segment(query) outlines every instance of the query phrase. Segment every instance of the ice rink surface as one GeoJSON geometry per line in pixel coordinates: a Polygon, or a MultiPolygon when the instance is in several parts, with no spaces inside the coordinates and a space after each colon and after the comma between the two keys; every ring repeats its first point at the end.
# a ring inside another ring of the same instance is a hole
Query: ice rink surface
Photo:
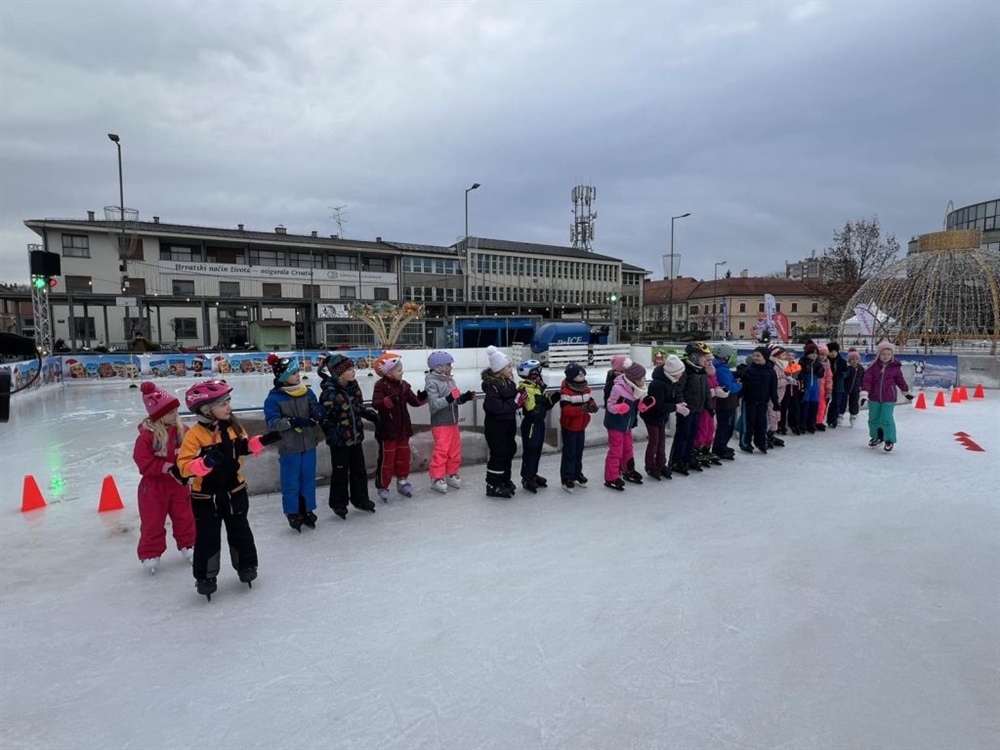
{"type": "MultiPolygon", "coordinates": [[[[747,456],[701,474],[614,491],[602,487],[603,451],[587,450],[588,487],[569,495],[558,488],[557,456],[542,458],[550,488],[504,501],[485,498],[483,465],[463,469],[464,487],[445,496],[430,491],[426,476],[413,477],[417,496],[338,520],[321,499],[317,529],[297,534],[286,526],[277,495],[253,497],[250,516],[260,555],[260,576],[250,591],[225,564],[211,603],[195,593],[189,565],[171,548],[153,578],[137,562],[138,521],[131,450],[142,411],[136,390],[104,385],[56,388],[14,399],[11,422],[0,426],[0,747],[17,748],[998,748],[1000,734],[1000,396],[921,412],[898,408],[899,442],[892,455],[868,448],[865,425],[788,439],[788,448],[747,456]],[[19,512],[23,474],[35,475],[50,506],[26,515],[19,512]],[[127,509],[107,514],[96,513],[102,477],[115,476],[127,509]],[[953,435],[964,430],[984,451],[968,451],[953,435]]],[[[237,383],[236,406],[260,404],[267,380],[258,394],[237,383]]]]}

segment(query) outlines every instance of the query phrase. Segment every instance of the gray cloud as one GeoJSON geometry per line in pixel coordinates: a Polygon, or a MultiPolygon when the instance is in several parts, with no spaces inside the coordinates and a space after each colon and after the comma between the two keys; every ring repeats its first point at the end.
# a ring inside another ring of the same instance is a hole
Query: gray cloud
{"type": "Polygon", "coordinates": [[[346,236],[447,244],[463,233],[463,190],[476,180],[484,187],[469,197],[471,234],[567,245],[571,186],[583,181],[598,186],[597,249],[661,274],[671,214],[694,213],[676,226],[682,273],[710,278],[715,259],[759,275],[822,248],[844,221],[876,213],[899,238],[938,228],[948,199],[960,205],[1000,195],[1000,46],[996,37],[1000,8],[994,3],[267,3],[30,3],[7,0],[0,9],[0,278],[25,278],[26,217],[73,216],[117,202],[117,166],[107,131],[123,135],[127,203],[166,221],[266,229],[282,223],[292,231],[336,232],[329,206],[347,205],[346,236]]]}

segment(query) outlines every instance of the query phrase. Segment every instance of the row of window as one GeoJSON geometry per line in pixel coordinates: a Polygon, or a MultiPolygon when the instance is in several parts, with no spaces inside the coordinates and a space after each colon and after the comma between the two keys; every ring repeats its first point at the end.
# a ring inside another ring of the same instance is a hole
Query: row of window
{"type": "MultiPolygon", "coordinates": [[[[695,315],[699,314],[699,310],[706,314],[714,314],[721,309],[721,302],[710,305],[705,304],[702,311],[700,305],[694,304],[689,306],[689,315],[695,315]]],[[[739,313],[747,313],[747,304],[744,300],[737,303],[739,313]]],[[[790,302],[790,312],[794,313],[799,312],[798,306],[799,302],[790,302]]],[[[811,312],[816,313],[819,311],[819,302],[811,302],[811,312]]],[[[765,303],[758,303],[758,312],[765,312],[765,303]]],[[[777,312],[781,312],[781,302],[776,301],[775,308],[777,312]]]]}
{"type": "Polygon", "coordinates": [[[406,287],[406,296],[408,300],[416,302],[437,302],[460,303],[464,302],[464,290],[453,288],[440,286],[436,287],[412,287],[406,287]]]}
{"type": "Polygon", "coordinates": [[[998,208],[1000,201],[994,200],[970,206],[955,210],[947,216],[947,226],[948,230],[959,229],[979,229],[984,231],[996,229],[998,225],[997,219],[1000,212],[998,208]]]}
{"type": "Polygon", "coordinates": [[[535,257],[519,257],[480,253],[472,253],[472,262],[477,274],[481,276],[487,274],[539,278],[570,279],[618,283],[618,267],[610,264],[587,263],[576,261],[568,261],[535,257]]]}
{"type": "Polygon", "coordinates": [[[402,262],[403,273],[442,275],[461,275],[462,271],[460,261],[453,259],[443,259],[408,257],[403,257],[402,262]]]}
{"type": "MultiPolygon", "coordinates": [[[[470,289],[470,301],[475,302],[546,303],[588,305],[599,306],[612,304],[606,292],[594,290],[583,291],[578,289],[555,289],[551,287],[483,286],[474,285],[470,289]]],[[[626,295],[621,298],[622,307],[638,307],[640,298],[636,295],[626,295]]]]}

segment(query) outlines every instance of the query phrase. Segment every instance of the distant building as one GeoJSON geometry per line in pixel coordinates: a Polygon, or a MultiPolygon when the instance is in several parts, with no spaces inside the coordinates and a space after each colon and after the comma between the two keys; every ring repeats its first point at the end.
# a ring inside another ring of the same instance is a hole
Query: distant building
{"type": "MultiPolygon", "coordinates": [[[[1000,252],[1000,198],[992,200],[955,209],[946,215],[945,224],[945,230],[977,229],[982,232],[982,249],[1000,252]]],[[[908,255],[918,251],[919,237],[913,236],[908,244],[908,255]]]]}
{"type": "Polygon", "coordinates": [[[790,263],[786,261],[786,279],[811,279],[827,281],[827,265],[822,258],[817,258],[813,257],[798,262],[790,263]]]}

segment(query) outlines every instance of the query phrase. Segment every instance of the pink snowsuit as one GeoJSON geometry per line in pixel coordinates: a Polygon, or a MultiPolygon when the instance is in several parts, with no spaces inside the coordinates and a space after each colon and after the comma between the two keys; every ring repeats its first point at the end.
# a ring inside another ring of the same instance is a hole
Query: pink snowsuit
{"type": "MultiPolygon", "coordinates": [[[[697,431],[694,442],[695,450],[712,447],[715,433],[715,418],[714,414],[716,401],[714,395],[711,400],[712,407],[711,412],[707,409],[701,411],[697,431]]],[[[705,369],[708,376],[710,388],[714,389],[718,387],[718,381],[714,366],[710,361],[706,361],[705,369]]]]}
{"type": "Polygon", "coordinates": [[[169,515],[178,549],[193,548],[195,543],[195,525],[188,486],[179,482],[168,472],[175,464],[180,446],[176,426],[168,426],[167,446],[154,446],[154,433],[145,421],[138,426],[139,434],[135,442],[133,458],[142,475],[137,492],[141,526],[137,552],[140,560],[159,558],[167,549],[165,521],[169,515]]]}
{"type": "Polygon", "coordinates": [[[828,359],[822,361],[825,373],[823,378],[820,383],[819,405],[816,424],[824,425],[827,409],[827,398],[832,395],[833,388],[832,367],[828,359]]]}

